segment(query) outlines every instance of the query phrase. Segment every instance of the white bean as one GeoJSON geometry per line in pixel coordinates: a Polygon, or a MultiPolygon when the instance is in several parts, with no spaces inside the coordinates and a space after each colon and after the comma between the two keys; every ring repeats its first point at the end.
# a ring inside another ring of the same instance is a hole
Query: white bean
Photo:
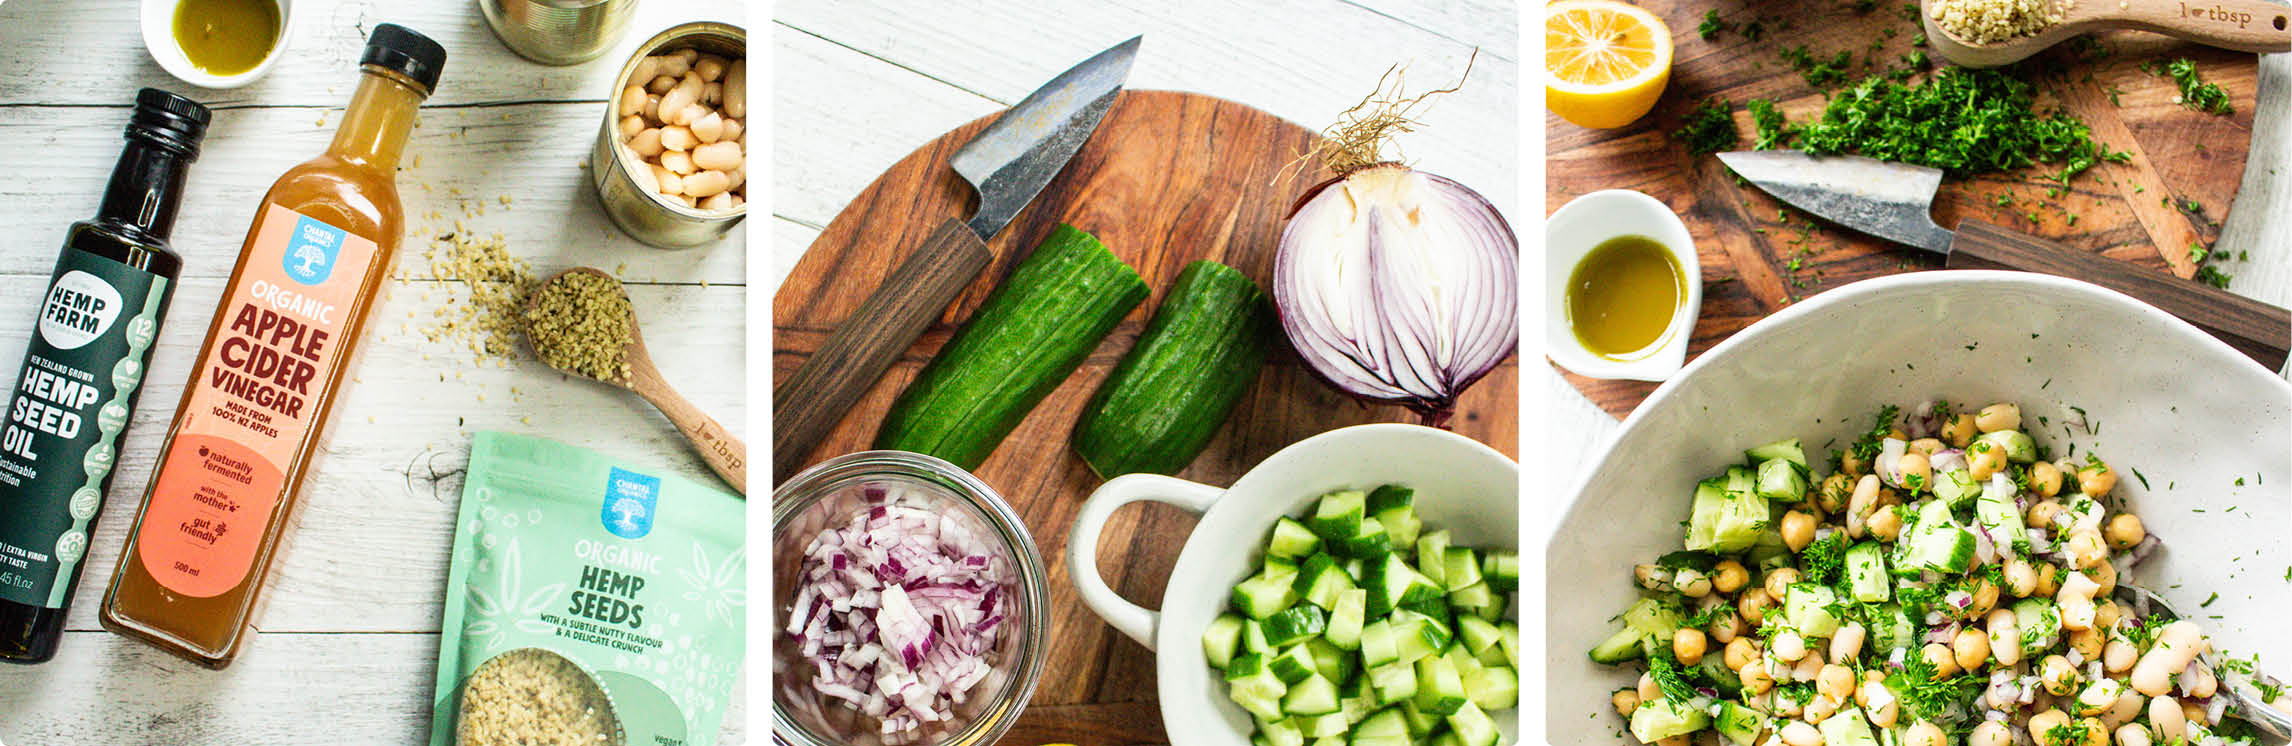
{"type": "Polygon", "coordinates": [[[723,113],[736,119],[744,118],[746,113],[745,98],[746,67],[744,59],[732,61],[723,79],[723,113]]]}
{"type": "Polygon", "coordinates": [[[675,115],[673,123],[689,127],[694,121],[702,117],[714,113],[707,107],[697,102],[689,105],[675,115]]]}
{"type": "Polygon", "coordinates": [[[722,100],[722,82],[709,82],[703,86],[700,96],[700,101],[705,104],[712,105],[720,105],[722,100]]]}
{"type": "Polygon", "coordinates": [[[744,133],[745,126],[741,119],[726,117],[723,120],[723,133],[719,139],[730,141],[739,141],[744,133]]]}
{"type": "Polygon", "coordinates": [[[701,55],[692,68],[701,76],[704,81],[717,81],[725,72],[727,64],[723,58],[712,55],[701,55]]]}
{"type": "Polygon", "coordinates": [[[1776,634],[1769,644],[1769,650],[1777,659],[1787,662],[1796,662],[1804,658],[1808,651],[1804,638],[1793,631],[1786,629],[1776,634]]]}
{"type": "Polygon", "coordinates": [[[2150,746],[2153,742],[2147,729],[2137,724],[2126,724],[2115,730],[2115,743],[2119,746],[2150,746]]]}
{"type": "Polygon", "coordinates": [[[624,142],[646,128],[646,123],[641,116],[630,114],[622,117],[617,124],[618,131],[624,142]]]}
{"type": "Polygon", "coordinates": [[[680,176],[694,173],[698,170],[691,160],[689,154],[675,151],[666,151],[661,154],[660,165],[667,170],[680,176]]]}
{"type": "Polygon", "coordinates": [[[2199,653],[2203,643],[2200,627],[2186,620],[2178,620],[2164,626],[2157,634],[2155,644],[2135,665],[2129,678],[2133,688],[2145,695],[2158,697],[2169,693],[2172,687],[2171,676],[2187,668],[2199,653]]]}
{"type": "Polygon", "coordinates": [[[692,157],[695,163],[704,169],[727,170],[741,167],[743,163],[743,154],[739,145],[731,142],[718,142],[699,146],[692,150],[692,157]]]}
{"type": "Polygon", "coordinates": [[[2150,726],[2159,741],[2170,742],[2185,738],[2187,733],[2185,713],[2176,699],[2165,696],[2153,696],[2149,703],[2148,712],[2150,726]]]}
{"type": "Polygon", "coordinates": [[[658,58],[649,56],[640,59],[632,70],[629,80],[636,81],[645,81],[657,76],[660,68],[658,58]]]}
{"type": "Polygon", "coordinates": [[[2011,746],[2012,742],[2011,732],[2003,723],[1985,720],[1974,728],[1968,736],[1967,746],[2011,746]]]}
{"type": "Polygon", "coordinates": [[[659,193],[669,195],[681,194],[683,188],[681,176],[658,165],[648,164],[648,168],[651,172],[658,187],[659,193]]]}
{"type": "Polygon", "coordinates": [[[658,61],[658,69],[659,73],[673,78],[681,76],[690,69],[691,61],[678,54],[672,53],[651,58],[658,61]]]}
{"type": "Polygon", "coordinates": [[[670,125],[660,129],[660,146],[669,151],[687,153],[692,150],[697,143],[697,139],[689,129],[682,126],[670,125]]]}
{"type": "Polygon", "coordinates": [[[630,138],[628,145],[631,151],[645,158],[656,158],[662,151],[664,147],[662,140],[664,134],[662,130],[655,128],[648,128],[640,131],[630,138]]]}
{"type": "Polygon", "coordinates": [[[641,114],[645,109],[647,91],[632,84],[623,90],[618,101],[617,113],[622,116],[627,116],[641,114]]]}
{"type": "Polygon", "coordinates": [[[724,193],[728,185],[728,179],[724,173],[719,171],[701,171],[687,176],[683,181],[682,193],[697,198],[709,197],[724,193]]]}
{"type": "Polygon", "coordinates": [[[1802,721],[1792,721],[1780,729],[1780,734],[1783,742],[1789,746],[1821,746],[1824,738],[1814,726],[1802,721]]]}
{"type": "Polygon", "coordinates": [[[698,206],[703,209],[716,210],[727,210],[735,207],[733,195],[729,192],[720,192],[702,199],[698,206]]]}
{"type": "Polygon", "coordinates": [[[656,95],[665,94],[676,86],[679,78],[668,75],[661,75],[649,80],[645,88],[648,92],[656,95]]]}
{"type": "Polygon", "coordinates": [[[2095,716],[2111,709],[2116,705],[2119,695],[2125,691],[2123,684],[2114,679],[2101,678],[2088,685],[2078,696],[2075,702],[2078,714],[2082,716],[2095,716]]]}
{"type": "Polygon", "coordinates": [[[2002,666],[2012,666],[2021,660],[2022,656],[2020,635],[2014,614],[2010,608],[2001,607],[1991,611],[1986,620],[1986,630],[1990,640],[1992,657],[2002,666]]]}
{"type": "Polygon", "coordinates": [[[687,126],[698,140],[702,143],[715,143],[722,137],[725,120],[714,111],[708,111],[703,115],[692,119],[687,126]]]}

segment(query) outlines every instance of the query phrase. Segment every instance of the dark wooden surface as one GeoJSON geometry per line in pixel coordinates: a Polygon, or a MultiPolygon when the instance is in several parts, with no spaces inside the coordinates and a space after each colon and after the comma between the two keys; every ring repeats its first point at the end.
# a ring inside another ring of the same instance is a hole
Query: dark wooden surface
{"type": "Polygon", "coordinates": [[[2273,371],[2283,368],[2292,338],[2292,316],[2282,309],[2201,283],[2191,282],[2061,245],[1975,220],[1960,222],[1947,264],[1952,269],[2018,269],[2079,278],[2138,298],[2190,321],[2273,371]]]}
{"type": "MultiPolygon", "coordinates": [[[[1779,57],[1778,50],[1804,44],[1818,59],[1850,49],[1855,79],[1897,65],[1918,29],[1894,1],[1858,15],[1836,0],[1717,0],[1713,2],[1643,1],[1674,31],[1675,57],[1670,83],[1655,111],[1627,129],[1588,130],[1547,114],[1547,214],[1581,194],[1608,188],[1636,189],[1662,200],[1681,215],[1697,245],[1706,294],[1690,348],[1691,358],[1775,310],[1824,290],[1875,276],[1941,267],[1940,257],[1826,224],[1807,230],[1807,216],[1792,209],[1785,224],[1782,204],[1737,179],[1713,156],[1692,157],[1671,135],[1687,111],[1711,95],[1733,102],[1743,149],[1751,148],[1753,127],[1742,107],[1749,98],[1770,98],[1793,121],[1815,120],[1828,100],[1779,57]],[[1755,43],[1737,32],[1706,42],[1695,32],[1707,9],[1732,24],[1765,18],[1766,36],[1755,43]],[[1862,65],[1875,40],[1877,68],[1862,65]]],[[[2212,246],[2242,176],[2250,141],[2257,77],[2255,56],[2205,48],[2137,31],[2096,36],[2107,52],[2095,59],[2060,46],[2037,57],[2067,72],[2042,78],[2039,110],[2063,107],[2092,125],[2095,139],[2133,155],[2127,164],[2104,164],[2076,179],[2065,194],[2048,195],[2056,167],[1945,182],[1937,199],[1935,217],[1945,228],[1972,218],[2129,263],[2142,270],[2188,277],[2196,271],[2186,252],[2192,241],[2212,246]],[[2177,105],[2174,82],[2138,69],[2146,60],[2194,59],[2204,79],[2222,86],[2237,110],[2226,118],[2188,110],[2177,105]],[[2184,199],[2202,205],[2197,214],[2176,207],[2184,199]]],[[[1561,372],[1593,402],[1620,419],[1638,405],[1657,384],[1592,379],[1561,372]]]]}
{"type": "MultiPolygon", "coordinates": [[[[866,448],[893,398],[1016,262],[1062,220],[1092,233],[1138,270],[1155,292],[1010,437],[977,471],[1024,516],[1051,573],[1053,652],[1028,712],[1003,742],[1026,746],[1054,742],[1107,746],[1166,742],[1156,706],[1154,654],[1105,625],[1080,602],[1065,573],[1065,538],[1081,503],[1100,482],[1065,445],[1080,408],[1135,339],[1183,265],[1197,259],[1221,260],[1263,283],[1270,278],[1276,239],[1294,200],[1326,174],[1283,172],[1314,140],[1310,130],[1241,104],[1176,92],[1127,91],[1067,169],[988,246],[997,257],[988,270],[831,432],[806,463],[866,448]]],[[[889,169],[846,207],[812,245],[774,298],[774,383],[782,383],[941,220],[968,215],[973,197],[946,163],[954,151],[987,124],[983,118],[925,145],[889,169]]],[[[1399,406],[1360,404],[1316,381],[1287,346],[1278,349],[1227,425],[1182,477],[1210,484],[1226,484],[1275,450],[1313,434],[1352,424],[1416,419],[1399,406]]],[[[1105,528],[1099,565],[1110,586],[1132,601],[1155,608],[1194,518],[1166,505],[1122,509],[1105,528]]],[[[1466,394],[1451,427],[1517,458],[1518,366],[1510,359],[1466,394]]]]}

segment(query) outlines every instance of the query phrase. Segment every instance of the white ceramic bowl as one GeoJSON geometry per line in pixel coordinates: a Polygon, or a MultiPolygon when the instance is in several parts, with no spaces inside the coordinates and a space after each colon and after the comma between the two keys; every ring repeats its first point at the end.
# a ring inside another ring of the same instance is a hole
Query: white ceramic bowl
{"type": "MultiPolygon", "coordinates": [[[[1278,516],[1298,514],[1326,492],[1396,483],[1416,488],[1416,508],[1429,530],[1449,529],[1458,545],[1518,547],[1518,467],[1512,460],[1476,441],[1445,431],[1405,424],[1369,424],[1321,433],[1280,450],[1225,489],[1158,475],[1128,475],[1109,481],[1096,490],[1078,514],[1068,546],[1068,573],[1084,602],[1123,634],[1163,654],[1157,656],[1158,691],[1166,733],[1176,746],[1246,746],[1254,726],[1249,716],[1228,698],[1222,678],[1204,661],[1200,641],[1203,630],[1226,607],[1232,587],[1252,573],[1251,564],[1278,516]],[[1106,585],[1097,568],[1099,536],[1106,521],[1119,506],[1142,500],[1166,502],[1202,516],[1181,550],[1158,613],[1130,604],[1106,585]]],[[[1509,743],[1517,742],[1518,710],[1493,713],[1509,743]]]]}
{"type": "Polygon", "coordinates": [[[1655,198],[1633,190],[1615,189],[1591,192],[1567,203],[1546,219],[1546,259],[1545,348],[1553,360],[1570,371],[1593,378],[1662,381],[1681,369],[1699,313],[1703,292],[1698,258],[1692,237],[1675,212],[1655,198]],[[1585,348],[1569,323],[1567,289],[1575,268],[1591,250],[1609,239],[1638,234],[1655,240],[1667,249],[1682,271],[1684,298],[1658,342],[1626,359],[1601,356],[1585,348]]]}
{"type": "Polygon", "coordinates": [[[2241,656],[2259,652],[2264,669],[2292,674],[2292,638],[2273,633],[2292,612],[2285,576],[2292,556],[2292,385],[2187,323],[2118,293],[2074,280],[2012,271],[1932,271],[1869,280],[1825,292],[1760,321],[1705,354],[1657,391],[1626,421],[1604,456],[1583,475],[1549,539],[1547,555],[1547,738],[1552,744],[1634,744],[1608,702],[1609,693],[1636,680],[1637,668],[1594,665],[1585,652],[1612,631],[1610,619],[1636,598],[1630,568],[1681,546],[1681,526],[1695,482],[1739,459],[1747,446],[1794,435],[1819,454],[1827,442],[1848,443],[1882,403],[1910,406],[1937,397],[1972,406],[2013,400],[2057,453],[2074,441],[2079,452],[2098,452],[2122,474],[2116,488],[2164,545],[2131,576],[2190,611],[2218,591],[2204,622],[2216,646],[2241,656]],[[2070,424],[2092,422],[2094,433],[2070,424]]]}
{"type": "Polygon", "coordinates": [[[175,77],[190,84],[211,89],[229,89],[245,86],[261,78],[276,64],[291,41],[294,18],[293,0],[274,0],[278,8],[280,28],[272,48],[261,62],[247,72],[226,76],[216,75],[202,71],[191,63],[175,39],[173,32],[174,13],[182,0],[143,0],[140,4],[140,24],[143,40],[150,55],[162,68],[175,77]]]}

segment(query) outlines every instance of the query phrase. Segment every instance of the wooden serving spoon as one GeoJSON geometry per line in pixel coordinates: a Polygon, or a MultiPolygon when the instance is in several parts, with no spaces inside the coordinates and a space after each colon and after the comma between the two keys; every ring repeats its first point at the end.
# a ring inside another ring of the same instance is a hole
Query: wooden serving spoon
{"type": "MultiPolygon", "coordinates": [[[[628,380],[604,380],[561,368],[561,372],[620,387],[635,393],[653,405],[681,431],[711,469],[741,494],[746,494],[746,447],[743,442],[673,389],[665,380],[653,362],[642,339],[640,329],[632,312],[630,323],[630,338],[623,352],[629,368],[628,380]]],[[[618,280],[595,267],[574,267],[550,276],[539,287],[546,287],[570,273],[588,273],[604,278],[626,299],[626,292],[618,280]]],[[[529,311],[538,301],[541,293],[537,292],[527,301],[529,311]]]]}
{"type": "Polygon", "coordinates": [[[1995,67],[2017,62],[2079,34],[2121,29],[2149,31],[2205,45],[2246,52],[2263,53],[2292,51],[2292,8],[2270,0],[2053,0],[2069,3],[2060,20],[2032,35],[1982,44],[1973,43],[1947,33],[1932,17],[1933,0],[1921,0],[1921,22],[1937,54],[1961,66],[1980,68],[1995,67]]]}

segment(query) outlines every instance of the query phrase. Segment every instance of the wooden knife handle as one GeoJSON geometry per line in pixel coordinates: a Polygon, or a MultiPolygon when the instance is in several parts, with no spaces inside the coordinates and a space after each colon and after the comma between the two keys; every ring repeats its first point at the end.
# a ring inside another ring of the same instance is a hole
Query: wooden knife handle
{"type": "Polygon", "coordinates": [[[773,398],[773,466],[776,479],[792,478],[810,454],[892,365],[990,263],[993,257],[984,242],[960,220],[943,221],[925,243],[879,284],[863,304],[799,367],[784,385],[775,386],[773,398]]]}
{"type": "Polygon", "coordinates": [[[2057,275],[2093,283],[2137,298],[2188,322],[2213,335],[2275,372],[2283,370],[2292,344],[2292,311],[2177,277],[1974,220],[1959,223],[1946,266],[1953,269],[2001,268],[2057,275]]]}

